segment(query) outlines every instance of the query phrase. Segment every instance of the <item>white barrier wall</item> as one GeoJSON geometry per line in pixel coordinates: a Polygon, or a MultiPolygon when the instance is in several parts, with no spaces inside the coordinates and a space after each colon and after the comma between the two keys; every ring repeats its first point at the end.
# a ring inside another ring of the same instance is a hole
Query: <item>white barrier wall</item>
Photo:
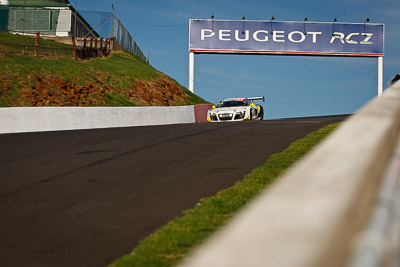
{"type": "Polygon", "coordinates": [[[174,106],[172,107],[22,107],[0,108],[0,133],[11,133],[30,132],[85,129],[123,127],[153,125],[177,124],[186,123],[195,123],[194,106],[174,106]]]}
{"type": "MultiPolygon", "coordinates": [[[[377,266],[388,266],[368,259],[390,259],[391,251],[397,259],[399,251],[398,243],[392,242],[391,237],[398,238],[398,227],[394,236],[386,235],[375,229],[366,228],[374,206],[380,202],[384,206],[388,206],[389,202],[377,198],[377,193],[394,156],[396,145],[400,140],[400,81],[345,121],[341,126],[320,145],[288,171],[277,183],[257,197],[249,206],[241,211],[231,222],[212,237],[179,266],[184,267],[260,267],[325,267],[348,266],[354,267],[377,266]],[[357,256],[356,261],[352,260],[354,251],[358,251],[359,243],[363,238],[371,241],[368,246],[361,247],[368,258],[357,256]]],[[[390,218],[400,220],[391,214],[388,209],[378,209],[375,213],[383,217],[371,219],[378,225],[390,218]]],[[[399,266],[397,262],[391,266],[399,266]]]]}

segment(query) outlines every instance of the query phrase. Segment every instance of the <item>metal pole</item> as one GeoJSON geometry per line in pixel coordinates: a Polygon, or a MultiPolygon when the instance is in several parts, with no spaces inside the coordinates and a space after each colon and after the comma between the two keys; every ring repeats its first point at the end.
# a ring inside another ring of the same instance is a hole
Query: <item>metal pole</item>
{"type": "Polygon", "coordinates": [[[111,38],[114,38],[115,37],[114,32],[115,34],[114,29],[114,19],[115,15],[114,11],[115,13],[114,8],[114,4],[112,4],[112,34],[111,38]]]}
{"type": "Polygon", "coordinates": [[[23,33],[25,36],[25,27],[26,13],[26,0],[24,0],[24,4],[23,19],[23,33]]]}
{"type": "Polygon", "coordinates": [[[194,92],[194,52],[189,52],[189,91],[194,92]]]}
{"type": "Polygon", "coordinates": [[[378,96],[382,95],[383,91],[383,56],[379,56],[381,57],[378,57],[378,96]]]}

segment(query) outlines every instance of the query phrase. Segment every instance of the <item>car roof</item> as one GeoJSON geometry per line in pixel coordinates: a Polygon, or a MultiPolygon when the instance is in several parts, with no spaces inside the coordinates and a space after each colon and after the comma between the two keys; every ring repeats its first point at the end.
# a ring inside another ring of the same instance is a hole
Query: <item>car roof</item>
{"type": "Polygon", "coordinates": [[[234,101],[246,101],[246,98],[227,98],[223,100],[223,102],[234,101]]]}

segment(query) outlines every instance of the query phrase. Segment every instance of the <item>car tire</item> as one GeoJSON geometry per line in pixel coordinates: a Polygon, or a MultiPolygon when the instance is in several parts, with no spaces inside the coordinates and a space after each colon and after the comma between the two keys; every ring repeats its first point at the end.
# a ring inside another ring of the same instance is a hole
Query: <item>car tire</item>
{"type": "Polygon", "coordinates": [[[260,110],[259,119],[262,120],[263,120],[264,116],[264,111],[262,106],[260,106],[260,110]]]}

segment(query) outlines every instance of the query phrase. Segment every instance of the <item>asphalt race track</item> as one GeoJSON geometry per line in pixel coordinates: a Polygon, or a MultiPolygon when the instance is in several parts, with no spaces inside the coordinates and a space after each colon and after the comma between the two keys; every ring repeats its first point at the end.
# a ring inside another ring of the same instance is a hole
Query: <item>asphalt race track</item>
{"type": "Polygon", "coordinates": [[[255,168],[263,164],[271,154],[282,151],[292,142],[330,123],[343,120],[346,116],[334,116],[270,121],[255,121],[240,123],[213,123],[107,129],[0,135],[0,238],[0,266],[86,266],[105,266],[130,251],[142,239],[185,210],[194,206],[200,198],[213,195],[220,190],[228,187],[255,168]]]}

